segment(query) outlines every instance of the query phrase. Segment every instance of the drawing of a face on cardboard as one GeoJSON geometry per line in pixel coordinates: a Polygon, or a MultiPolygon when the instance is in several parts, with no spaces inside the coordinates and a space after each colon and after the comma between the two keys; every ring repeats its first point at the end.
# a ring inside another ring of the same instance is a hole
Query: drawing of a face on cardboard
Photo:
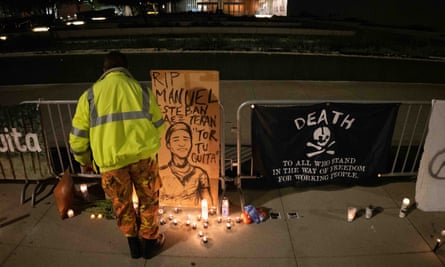
{"type": "Polygon", "coordinates": [[[172,127],[170,132],[167,133],[166,138],[166,142],[167,148],[171,151],[172,155],[182,159],[184,159],[188,157],[191,151],[192,145],[192,134],[189,127],[183,123],[177,123],[172,127]]]}

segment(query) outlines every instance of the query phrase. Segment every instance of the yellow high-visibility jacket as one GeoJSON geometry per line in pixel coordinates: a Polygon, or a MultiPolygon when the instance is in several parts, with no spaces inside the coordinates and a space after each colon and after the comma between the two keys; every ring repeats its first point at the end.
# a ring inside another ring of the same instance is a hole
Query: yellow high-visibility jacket
{"type": "Polygon", "coordinates": [[[83,166],[91,163],[91,155],[101,172],[117,169],[150,157],[155,158],[161,144],[161,136],[165,126],[160,109],[153,94],[150,90],[142,88],[140,84],[134,79],[127,69],[118,67],[106,71],[92,87],[84,92],[79,99],[72,122],[72,129],[69,136],[69,143],[75,159],[83,166]]]}

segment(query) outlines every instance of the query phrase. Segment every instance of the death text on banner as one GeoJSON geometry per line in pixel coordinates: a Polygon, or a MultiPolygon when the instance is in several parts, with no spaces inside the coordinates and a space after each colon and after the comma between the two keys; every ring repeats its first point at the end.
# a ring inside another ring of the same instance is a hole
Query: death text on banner
{"type": "Polygon", "coordinates": [[[257,105],[252,111],[252,145],[254,172],[266,179],[270,179],[276,186],[282,186],[300,184],[322,184],[334,182],[345,183],[353,183],[369,181],[377,177],[377,173],[382,173],[387,169],[390,153],[392,136],[399,106],[397,103],[381,104],[330,103],[322,103],[308,106],[265,106],[257,105]]]}

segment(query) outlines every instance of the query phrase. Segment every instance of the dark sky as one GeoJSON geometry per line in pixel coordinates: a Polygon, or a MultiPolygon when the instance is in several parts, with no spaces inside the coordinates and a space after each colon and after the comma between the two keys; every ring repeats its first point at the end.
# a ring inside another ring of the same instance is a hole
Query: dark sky
{"type": "Polygon", "coordinates": [[[291,15],[311,14],[328,18],[354,18],[363,20],[373,24],[390,25],[402,27],[413,26],[422,26],[436,30],[445,30],[445,0],[297,0],[299,1],[288,0],[288,14],[291,15]]]}

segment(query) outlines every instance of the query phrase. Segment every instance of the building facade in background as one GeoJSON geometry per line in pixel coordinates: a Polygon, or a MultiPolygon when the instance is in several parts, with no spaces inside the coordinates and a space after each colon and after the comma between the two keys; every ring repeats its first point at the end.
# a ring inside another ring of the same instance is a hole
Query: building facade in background
{"type": "Polygon", "coordinates": [[[236,16],[252,16],[256,15],[271,16],[287,16],[287,0],[182,0],[176,3],[174,8],[165,6],[167,12],[200,12],[221,13],[236,16]]]}
{"type": "MultiPolygon", "coordinates": [[[[145,15],[154,15],[160,13],[188,13],[199,12],[221,14],[236,16],[255,16],[260,17],[287,16],[287,10],[288,0],[180,0],[178,1],[166,1],[162,4],[148,1],[141,6],[137,7],[124,6],[114,6],[94,5],[94,10],[100,10],[106,8],[114,8],[116,15],[128,16],[145,15]]],[[[71,4],[59,4],[57,7],[57,13],[59,18],[73,17],[77,13],[93,10],[93,6],[88,2],[83,3],[71,4]]]]}

